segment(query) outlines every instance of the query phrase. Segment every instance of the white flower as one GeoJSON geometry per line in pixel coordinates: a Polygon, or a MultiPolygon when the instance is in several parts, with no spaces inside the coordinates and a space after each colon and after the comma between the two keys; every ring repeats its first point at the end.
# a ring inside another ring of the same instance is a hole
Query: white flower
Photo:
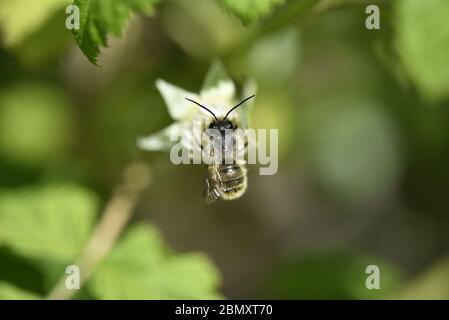
{"type": "MultiPolygon", "coordinates": [[[[235,96],[235,84],[230,80],[222,80],[212,87],[202,91],[198,94],[192,93],[159,79],[156,82],[156,86],[161,94],[166,104],[168,111],[174,122],[166,128],[147,137],[141,137],[137,139],[137,145],[140,149],[155,151],[159,150],[168,151],[177,141],[170,141],[170,137],[178,136],[182,136],[181,142],[189,151],[193,148],[200,148],[201,136],[194,136],[193,123],[199,121],[207,126],[212,121],[213,117],[209,112],[186,100],[186,98],[196,101],[204,105],[215,114],[217,118],[224,117],[231,107],[234,106],[237,100],[235,96]]],[[[238,120],[242,127],[246,127],[247,123],[246,111],[241,108],[229,116],[230,119],[238,120]]],[[[255,85],[253,81],[250,81],[245,85],[244,92],[255,92],[255,85]]]]}

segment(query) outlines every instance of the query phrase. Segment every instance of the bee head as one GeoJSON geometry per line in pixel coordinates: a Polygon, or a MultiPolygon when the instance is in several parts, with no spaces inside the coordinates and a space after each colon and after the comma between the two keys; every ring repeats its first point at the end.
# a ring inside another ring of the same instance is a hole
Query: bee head
{"type": "Polygon", "coordinates": [[[228,129],[234,130],[235,128],[234,124],[229,120],[227,118],[231,112],[232,112],[241,105],[248,100],[254,97],[256,95],[251,95],[253,96],[248,97],[239,103],[228,111],[224,118],[220,119],[210,110],[208,108],[197,102],[188,98],[184,98],[187,100],[193,103],[194,103],[208,112],[213,116],[215,120],[209,125],[210,130],[211,129],[216,129],[220,131],[220,132],[224,132],[226,129],[230,130],[228,129]]]}
{"type": "Polygon", "coordinates": [[[234,130],[235,128],[234,124],[229,120],[227,119],[220,119],[222,120],[218,120],[211,122],[211,124],[209,126],[210,129],[216,129],[222,132],[226,130],[234,130]]]}

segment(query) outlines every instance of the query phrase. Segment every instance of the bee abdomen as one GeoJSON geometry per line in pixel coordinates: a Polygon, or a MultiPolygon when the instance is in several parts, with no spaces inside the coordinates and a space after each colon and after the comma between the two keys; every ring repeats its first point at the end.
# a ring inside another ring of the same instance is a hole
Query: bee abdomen
{"type": "Polygon", "coordinates": [[[230,200],[239,198],[246,191],[247,185],[246,168],[240,165],[235,164],[225,165],[220,166],[218,171],[221,178],[221,185],[222,193],[221,197],[226,200],[230,200]]]}

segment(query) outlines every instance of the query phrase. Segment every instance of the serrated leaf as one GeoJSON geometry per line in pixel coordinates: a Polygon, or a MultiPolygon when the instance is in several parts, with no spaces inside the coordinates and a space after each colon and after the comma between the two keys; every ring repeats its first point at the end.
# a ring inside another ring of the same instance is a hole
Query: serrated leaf
{"type": "Polygon", "coordinates": [[[220,278],[216,269],[206,257],[200,254],[176,254],[167,248],[156,229],[148,225],[139,225],[131,228],[113,251],[98,268],[89,283],[89,287],[95,296],[102,299],[208,299],[221,298],[216,290],[220,282],[220,278]]]}
{"type": "Polygon", "coordinates": [[[229,11],[239,18],[240,18],[243,23],[247,24],[253,22],[262,17],[269,15],[277,5],[283,4],[286,0],[219,0],[222,5],[229,11]]]}
{"type": "Polygon", "coordinates": [[[41,298],[36,294],[31,292],[27,291],[17,287],[14,285],[6,282],[0,281],[0,300],[32,300],[41,298]]]}
{"type": "Polygon", "coordinates": [[[94,221],[97,208],[97,197],[89,191],[74,185],[54,185],[52,186],[41,186],[31,187],[15,191],[0,191],[0,245],[6,245],[16,252],[25,256],[34,258],[61,261],[72,261],[76,256],[89,235],[94,221]]]}
{"type": "Polygon", "coordinates": [[[151,13],[158,0],[130,0],[126,1],[118,0],[112,0],[108,1],[100,0],[75,0],[74,3],[80,10],[80,30],[73,29],[73,34],[78,45],[88,59],[95,64],[100,51],[100,46],[107,47],[107,35],[110,32],[116,36],[121,36],[123,30],[132,12],[151,13]]]}
{"type": "Polygon", "coordinates": [[[12,47],[22,42],[29,35],[44,24],[57,10],[62,8],[70,3],[70,0],[41,0],[37,1],[21,0],[0,0],[0,26],[3,32],[3,38],[4,44],[8,47],[12,47]]]}
{"type": "Polygon", "coordinates": [[[411,78],[423,94],[429,98],[436,99],[447,97],[449,93],[449,71],[448,67],[449,47],[449,20],[446,18],[449,11],[449,1],[445,0],[398,0],[395,9],[396,46],[405,68],[411,78]]]}

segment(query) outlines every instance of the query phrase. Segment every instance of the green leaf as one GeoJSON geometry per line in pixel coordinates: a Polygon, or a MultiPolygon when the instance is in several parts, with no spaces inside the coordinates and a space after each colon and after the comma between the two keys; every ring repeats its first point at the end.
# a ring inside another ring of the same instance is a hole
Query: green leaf
{"type": "Polygon", "coordinates": [[[94,295],[101,299],[215,299],[221,297],[216,291],[221,279],[216,269],[206,257],[200,254],[175,254],[168,249],[155,229],[149,225],[139,225],[131,228],[113,251],[98,268],[89,283],[89,287],[94,295]]]}
{"type": "Polygon", "coordinates": [[[202,90],[206,90],[217,86],[219,82],[224,81],[231,81],[230,77],[229,76],[223,63],[219,60],[215,60],[211,65],[207,73],[207,74],[203,83],[202,90]]]}
{"type": "Polygon", "coordinates": [[[100,51],[100,46],[107,46],[107,35],[110,32],[116,36],[121,36],[124,28],[131,12],[140,12],[150,14],[158,0],[130,0],[126,1],[118,0],[111,0],[107,1],[101,0],[75,0],[74,5],[78,6],[80,10],[80,30],[73,29],[73,34],[78,45],[88,59],[95,64],[100,51]]]}
{"type": "Polygon", "coordinates": [[[445,0],[398,0],[395,9],[396,46],[405,68],[407,72],[422,93],[427,97],[431,99],[439,99],[448,96],[449,90],[449,70],[448,66],[449,48],[449,21],[446,16],[449,11],[449,1],[445,0]]]}
{"type": "Polygon", "coordinates": [[[246,24],[251,23],[262,17],[269,15],[277,5],[283,4],[286,0],[219,0],[222,5],[229,11],[236,16],[241,19],[242,22],[246,24]]]}
{"type": "Polygon", "coordinates": [[[29,300],[38,299],[40,298],[37,294],[30,292],[24,290],[15,286],[12,284],[6,282],[0,281],[0,300],[29,300]]]}
{"type": "Polygon", "coordinates": [[[6,47],[12,47],[23,42],[26,37],[35,31],[40,27],[58,10],[69,4],[71,0],[41,0],[37,1],[21,0],[0,0],[0,27],[3,32],[3,41],[6,47]]]}
{"type": "Polygon", "coordinates": [[[15,191],[0,191],[0,245],[6,245],[16,252],[28,257],[60,261],[72,261],[76,256],[89,235],[94,221],[97,208],[97,199],[95,195],[80,187],[73,185],[54,185],[30,187],[15,191]]]}

